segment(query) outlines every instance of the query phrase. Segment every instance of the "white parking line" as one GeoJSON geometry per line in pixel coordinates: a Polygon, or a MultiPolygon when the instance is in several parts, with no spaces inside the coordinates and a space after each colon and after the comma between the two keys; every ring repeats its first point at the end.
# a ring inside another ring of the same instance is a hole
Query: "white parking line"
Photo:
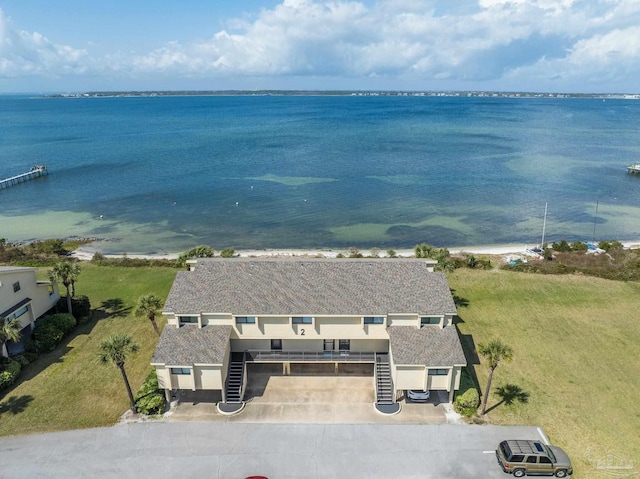
{"type": "Polygon", "coordinates": [[[541,437],[543,442],[547,445],[551,445],[550,444],[548,439],[540,427],[537,428],[537,429],[541,437]]]}
{"type": "Polygon", "coordinates": [[[494,454],[495,452],[494,450],[491,450],[487,451],[483,451],[484,454],[494,454]]]}

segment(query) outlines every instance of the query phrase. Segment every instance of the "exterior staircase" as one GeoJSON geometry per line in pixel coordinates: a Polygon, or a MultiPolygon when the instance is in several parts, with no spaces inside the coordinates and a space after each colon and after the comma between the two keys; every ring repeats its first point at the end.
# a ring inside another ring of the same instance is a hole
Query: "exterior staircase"
{"type": "Polygon", "coordinates": [[[395,395],[393,383],[391,376],[389,357],[387,353],[378,353],[376,356],[375,370],[376,390],[376,409],[383,414],[396,414],[400,409],[400,404],[395,401],[395,395]]]}
{"type": "Polygon", "coordinates": [[[231,353],[231,356],[228,371],[225,390],[225,401],[218,404],[218,409],[224,413],[231,414],[240,411],[244,406],[243,401],[243,385],[245,362],[244,353],[231,353]]]}
{"type": "Polygon", "coordinates": [[[379,404],[390,404],[394,403],[393,383],[392,381],[388,354],[376,354],[376,402],[379,404]]]}
{"type": "Polygon", "coordinates": [[[243,377],[245,364],[244,362],[242,353],[232,353],[227,377],[225,398],[227,403],[239,403],[243,401],[241,396],[243,377]]]}

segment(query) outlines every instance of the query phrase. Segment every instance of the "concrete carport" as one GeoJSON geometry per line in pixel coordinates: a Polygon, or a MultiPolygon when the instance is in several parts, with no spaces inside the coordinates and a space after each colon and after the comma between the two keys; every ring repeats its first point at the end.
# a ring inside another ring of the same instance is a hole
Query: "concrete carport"
{"type": "Polygon", "coordinates": [[[247,387],[245,394],[246,406],[239,414],[228,416],[220,414],[215,405],[222,398],[218,391],[182,391],[178,403],[168,417],[170,421],[204,420],[252,423],[314,423],[318,424],[399,423],[437,424],[447,422],[443,403],[446,399],[446,391],[442,398],[436,392],[430,402],[422,404],[402,402],[401,412],[390,417],[380,414],[374,408],[375,396],[372,364],[340,364],[336,370],[335,364],[305,364],[291,363],[287,375],[283,374],[283,365],[275,363],[248,364],[247,387]]]}

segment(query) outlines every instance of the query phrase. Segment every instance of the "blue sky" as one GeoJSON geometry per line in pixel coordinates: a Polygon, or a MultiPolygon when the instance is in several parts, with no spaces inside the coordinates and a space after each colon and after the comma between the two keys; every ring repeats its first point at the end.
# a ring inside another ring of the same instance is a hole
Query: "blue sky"
{"type": "Polygon", "coordinates": [[[560,92],[640,92],[640,0],[249,0],[245,1],[201,0],[112,0],[107,2],[87,0],[0,0],[0,92],[72,92],[102,90],[205,89],[323,89],[484,90],[560,92]]]}

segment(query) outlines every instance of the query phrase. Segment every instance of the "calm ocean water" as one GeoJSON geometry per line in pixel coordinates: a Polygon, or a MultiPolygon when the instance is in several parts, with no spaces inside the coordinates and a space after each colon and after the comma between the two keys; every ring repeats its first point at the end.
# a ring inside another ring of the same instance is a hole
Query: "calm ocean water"
{"type": "Polygon", "coordinates": [[[198,244],[210,244],[217,249],[278,248],[405,248],[423,242],[445,247],[540,242],[545,202],[548,206],[546,240],[591,240],[606,239],[635,240],[640,239],[640,178],[626,174],[626,166],[640,160],[640,102],[631,100],[420,97],[172,97],[63,99],[0,95],[0,178],[27,171],[35,162],[47,165],[50,176],[0,191],[0,237],[17,240],[78,235],[104,238],[103,252],[177,252],[198,244]]]}

